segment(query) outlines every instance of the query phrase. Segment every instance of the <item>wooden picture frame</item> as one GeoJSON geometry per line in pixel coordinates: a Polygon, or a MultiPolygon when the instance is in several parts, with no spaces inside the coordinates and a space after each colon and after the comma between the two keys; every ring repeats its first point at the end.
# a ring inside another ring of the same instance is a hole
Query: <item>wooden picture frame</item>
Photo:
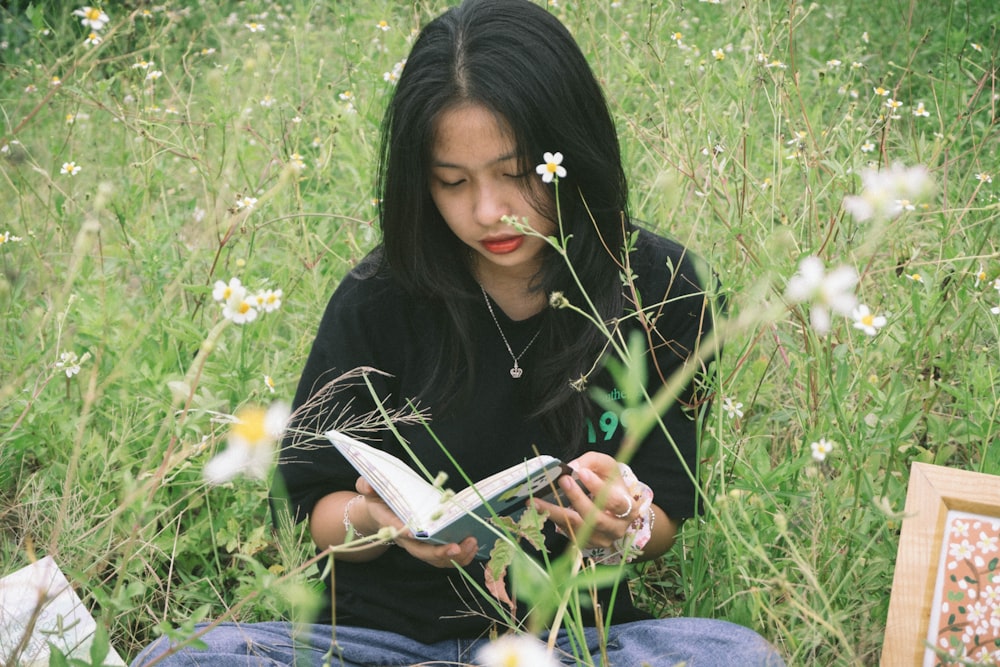
{"type": "MultiPolygon", "coordinates": [[[[914,462],[911,470],[895,568],[881,662],[883,667],[949,664],[940,662],[927,647],[931,637],[945,637],[944,628],[954,632],[961,626],[968,628],[974,627],[962,617],[956,622],[956,612],[966,613],[982,592],[967,593],[975,578],[960,574],[956,567],[963,564],[987,573],[991,596],[1000,590],[1000,570],[996,569],[1000,556],[1000,549],[994,550],[996,529],[1000,529],[1000,476],[991,475],[914,462]],[[947,593],[942,598],[942,591],[957,584],[965,590],[966,602],[961,602],[962,591],[947,593]],[[962,540],[954,545],[945,545],[946,535],[962,540]],[[972,541],[962,535],[963,529],[970,533],[972,541]],[[937,628],[932,636],[930,629],[932,624],[937,628]],[[985,561],[982,554],[988,552],[985,561]]],[[[934,641],[940,646],[947,638],[934,641]]]]}

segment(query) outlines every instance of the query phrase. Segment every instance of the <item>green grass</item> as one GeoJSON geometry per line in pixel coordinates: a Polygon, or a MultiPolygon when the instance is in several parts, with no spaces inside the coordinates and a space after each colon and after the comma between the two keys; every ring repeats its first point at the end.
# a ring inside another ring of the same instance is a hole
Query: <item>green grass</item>
{"type": "MultiPolygon", "coordinates": [[[[412,32],[447,5],[440,3],[246,1],[140,11],[112,4],[101,45],[85,46],[87,31],[62,3],[10,3],[2,15],[0,230],[21,239],[0,244],[0,307],[4,348],[0,363],[0,558],[7,573],[48,552],[67,570],[123,655],[130,656],[163,629],[228,612],[245,621],[303,614],[311,579],[296,569],[312,551],[298,529],[272,535],[262,481],[206,488],[200,468],[226,437],[226,424],[217,418],[247,404],[290,398],[323,309],[340,276],[376,242],[372,184],[379,118],[391,87],[382,76],[406,55],[412,32]],[[210,355],[195,355],[222,316],[210,287],[234,275],[253,288],[282,288],[283,308],[245,326],[223,328],[210,355]],[[71,378],[57,365],[63,352],[88,357],[71,378]],[[59,172],[69,160],[82,167],[74,177],[59,172]],[[253,210],[237,210],[238,199],[257,197],[253,210]],[[293,153],[303,156],[302,172],[288,167],[293,153]]],[[[917,460],[1000,474],[1000,338],[998,244],[997,9],[988,1],[802,4],[795,2],[560,2],[555,11],[576,35],[605,86],[620,128],[636,217],[691,246],[719,272],[732,330],[714,382],[720,396],[744,404],[738,419],[716,406],[704,424],[705,519],[687,523],[679,545],[632,583],[644,603],[660,614],[722,617],[759,629],[793,664],[874,665],[880,652],[909,465],[917,460]],[[858,297],[889,322],[871,339],[840,316],[825,338],[810,331],[806,309],[781,297],[801,258],[812,253],[859,271],[858,297]],[[926,165],[937,187],[934,196],[892,221],[858,223],[842,209],[843,196],[858,192],[860,169],[897,162],[926,165]],[[812,461],[810,443],[824,437],[837,444],[824,464],[812,461]],[[904,102],[896,118],[886,118],[888,97],[904,102]],[[921,101],[930,115],[912,114],[921,101]]]]}

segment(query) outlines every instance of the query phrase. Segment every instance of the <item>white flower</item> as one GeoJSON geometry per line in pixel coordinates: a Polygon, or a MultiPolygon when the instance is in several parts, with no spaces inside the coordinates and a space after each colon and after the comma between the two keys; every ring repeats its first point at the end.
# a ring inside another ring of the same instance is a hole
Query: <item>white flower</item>
{"type": "Polygon", "coordinates": [[[264,24],[253,22],[244,24],[245,26],[250,32],[255,33],[260,32],[264,32],[266,28],[264,24]]]}
{"type": "Polygon", "coordinates": [[[245,287],[241,286],[233,290],[223,306],[223,316],[236,324],[245,324],[254,321],[258,315],[258,311],[254,306],[253,299],[249,296],[245,287]]]}
{"type": "Polygon", "coordinates": [[[215,282],[213,289],[213,299],[218,302],[226,302],[237,291],[243,289],[241,281],[238,278],[234,277],[227,283],[220,280],[215,282]]]}
{"type": "Polygon", "coordinates": [[[82,360],[73,352],[64,352],[60,354],[60,360],[55,363],[55,367],[63,370],[68,379],[79,373],[81,369],[81,364],[90,355],[86,354],[82,360]]]}
{"type": "Polygon", "coordinates": [[[63,163],[63,164],[59,173],[74,176],[82,170],[82,167],[71,161],[63,163]]]}
{"type": "Polygon", "coordinates": [[[73,15],[81,17],[81,24],[93,30],[98,31],[102,30],[110,20],[107,14],[99,8],[85,6],[72,12],[73,15]]]}
{"type": "Polygon", "coordinates": [[[258,309],[269,313],[279,309],[282,303],[283,292],[281,289],[273,290],[268,289],[257,294],[254,298],[255,304],[258,309]]]}
{"type": "Polygon", "coordinates": [[[827,273],[821,259],[815,256],[808,256],[800,262],[798,272],[789,280],[785,296],[794,303],[810,302],[810,320],[813,327],[820,334],[826,334],[830,328],[830,311],[842,315],[849,315],[858,303],[853,291],[859,277],[853,267],[842,265],[827,273]]]}
{"type": "Polygon", "coordinates": [[[744,404],[741,402],[734,403],[731,397],[724,397],[722,405],[722,409],[726,412],[729,418],[741,418],[745,415],[742,410],[744,404]]]}
{"type": "Polygon", "coordinates": [[[823,438],[822,437],[819,441],[811,443],[812,458],[818,462],[823,462],[829,453],[830,454],[834,448],[834,443],[823,438]]]}
{"type": "Polygon", "coordinates": [[[237,412],[232,421],[233,425],[228,435],[226,449],[207,463],[203,471],[204,478],[211,484],[223,484],[242,474],[254,479],[266,479],[272,463],[275,442],[281,437],[290,413],[289,407],[285,403],[276,402],[266,410],[260,407],[248,407],[237,412]]]}
{"type": "Polygon", "coordinates": [[[900,202],[911,202],[918,201],[933,189],[928,170],[924,166],[906,167],[897,163],[887,170],[866,169],[862,171],[862,190],[860,195],[850,195],[845,197],[843,203],[845,210],[860,222],[875,218],[891,219],[899,215],[904,209],[900,202]]]}
{"type": "Polygon", "coordinates": [[[861,304],[852,311],[851,316],[854,321],[854,327],[862,331],[869,336],[875,336],[878,332],[887,322],[886,317],[872,314],[867,305],[861,304]]]}
{"type": "Polygon", "coordinates": [[[533,637],[525,635],[506,634],[492,641],[480,649],[477,654],[477,665],[484,667],[557,667],[560,663],[550,655],[545,645],[533,637]]]}
{"type": "Polygon", "coordinates": [[[245,209],[248,211],[252,211],[257,203],[257,198],[251,197],[244,197],[241,195],[237,197],[236,206],[237,210],[241,210],[245,209]]]}
{"type": "Polygon", "coordinates": [[[542,176],[542,180],[546,183],[552,182],[554,178],[564,178],[567,174],[566,170],[561,164],[563,160],[563,156],[561,152],[551,153],[546,151],[543,155],[544,162],[536,166],[536,173],[542,176]]]}

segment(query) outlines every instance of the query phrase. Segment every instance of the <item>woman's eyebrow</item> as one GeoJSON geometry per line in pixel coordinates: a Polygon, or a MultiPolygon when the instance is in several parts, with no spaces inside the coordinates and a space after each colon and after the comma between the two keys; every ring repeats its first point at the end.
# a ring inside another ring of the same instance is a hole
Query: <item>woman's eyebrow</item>
{"type": "MultiPolygon", "coordinates": [[[[445,168],[462,169],[466,166],[432,158],[431,168],[445,168]]],[[[501,156],[485,164],[484,166],[490,166],[519,158],[516,152],[512,152],[501,156]]]]}

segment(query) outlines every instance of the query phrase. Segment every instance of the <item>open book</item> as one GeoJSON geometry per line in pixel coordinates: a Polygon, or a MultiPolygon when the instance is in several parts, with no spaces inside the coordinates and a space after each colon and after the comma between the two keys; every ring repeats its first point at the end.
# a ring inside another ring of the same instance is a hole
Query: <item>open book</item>
{"type": "Polygon", "coordinates": [[[453,494],[435,486],[397,457],[334,430],[325,435],[404,523],[415,538],[442,544],[457,543],[470,536],[476,537],[479,548],[477,558],[486,559],[498,537],[498,529],[490,526],[491,516],[518,516],[526,507],[530,497],[551,497],[554,480],[572,471],[559,460],[545,454],[524,461],[479,481],[457,493],[453,494]]]}

